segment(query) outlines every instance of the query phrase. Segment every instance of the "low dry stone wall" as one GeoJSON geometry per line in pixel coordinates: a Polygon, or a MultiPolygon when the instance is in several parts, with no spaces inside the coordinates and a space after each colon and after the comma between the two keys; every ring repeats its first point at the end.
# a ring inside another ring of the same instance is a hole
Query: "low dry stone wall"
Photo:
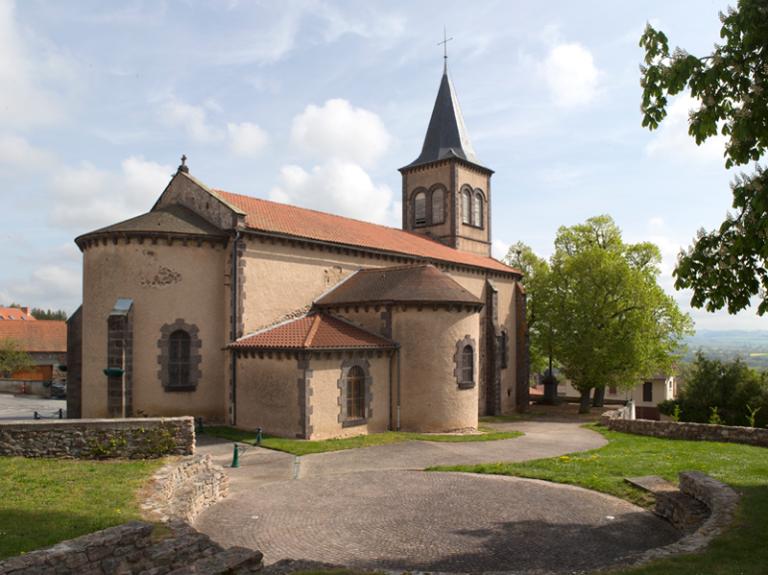
{"type": "Polygon", "coordinates": [[[228,573],[240,575],[258,572],[262,566],[262,554],[257,551],[236,547],[224,549],[202,534],[182,523],[170,524],[171,534],[161,539],[153,535],[154,525],[141,522],[131,522],[67,541],[46,549],[31,552],[0,563],[0,573],[7,575],[56,575],[64,573],[79,573],[85,575],[126,575],[140,573],[148,575],[214,575],[228,573]]]}
{"type": "Polygon", "coordinates": [[[155,458],[170,455],[190,455],[194,453],[195,440],[194,421],[192,417],[163,418],[95,419],[28,421],[14,421],[0,422],[0,456],[53,457],[95,459],[118,458],[155,458]]]}
{"type": "Polygon", "coordinates": [[[146,488],[147,497],[142,505],[146,518],[155,521],[166,521],[177,518],[191,524],[202,510],[226,497],[229,486],[229,478],[221,467],[213,463],[210,454],[194,456],[170,463],[156,472],[146,488]]]}
{"type": "Polygon", "coordinates": [[[636,434],[659,437],[688,440],[699,440],[740,443],[764,447],[768,447],[768,429],[683,422],[646,420],[640,419],[631,420],[627,419],[622,419],[617,411],[605,412],[601,417],[601,422],[611,430],[636,434]]]}
{"type": "Polygon", "coordinates": [[[697,530],[670,545],[650,550],[642,554],[635,563],[639,564],[676,554],[698,552],[709,544],[712,539],[724,531],[732,522],[738,506],[739,496],[732,488],[703,473],[691,471],[679,473],[679,486],[682,493],[692,497],[706,506],[709,511],[709,516],[697,530]]]}

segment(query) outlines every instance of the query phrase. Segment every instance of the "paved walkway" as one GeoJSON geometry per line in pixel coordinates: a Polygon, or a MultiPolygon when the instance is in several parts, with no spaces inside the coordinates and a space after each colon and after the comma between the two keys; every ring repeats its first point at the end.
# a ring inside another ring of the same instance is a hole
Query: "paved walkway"
{"type": "MultiPolygon", "coordinates": [[[[240,469],[228,469],[231,479],[230,497],[201,514],[196,526],[224,545],[242,545],[263,551],[267,565],[286,558],[327,562],[363,569],[388,569],[466,572],[504,570],[526,573],[557,572],[567,573],[604,566],[629,553],[670,543],[680,536],[668,523],[624,501],[579,488],[517,478],[451,473],[427,473],[419,470],[432,465],[526,460],[599,447],[605,443],[602,436],[571,423],[530,421],[494,426],[525,431],[525,437],[494,442],[458,443],[411,442],[299,457],[253,447],[242,456],[240,469]]],[[[225,466],[231,461],[231,443],[214,441],[199,447],[225,466]]]]}
{"type": "Polygon", "coordinates": [[[48,417],[53,416],[61,407],[66,413],[66,401],[39,397],[30,395],[16,395],[0,393],[0,420],[23,419],[33,419],[33,415],[34,411],[38,411],[41,415],[48,417]]]}

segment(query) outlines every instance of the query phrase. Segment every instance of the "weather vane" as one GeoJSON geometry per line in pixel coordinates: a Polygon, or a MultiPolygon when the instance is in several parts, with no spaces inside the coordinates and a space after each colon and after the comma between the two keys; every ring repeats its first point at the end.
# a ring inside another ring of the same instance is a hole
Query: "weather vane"
{"type": "Polygon", "coordinates": [[[443,45],[444,51],[444,72],[447,72],[447,43],[453,39],[453,37],[447,38],[447,31],[445,25],[444,28],[444,40],[440,42],[436,45],[443,45]]]}

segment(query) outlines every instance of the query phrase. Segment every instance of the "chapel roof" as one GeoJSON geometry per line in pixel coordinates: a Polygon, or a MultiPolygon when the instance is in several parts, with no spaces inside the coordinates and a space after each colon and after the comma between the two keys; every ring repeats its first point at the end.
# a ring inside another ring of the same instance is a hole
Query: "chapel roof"
{"type": "Polygon", "coordinates": [[[469,266],[507,273],[521,274],[520,272],[492,258],[458,250],[416,233],[332,214],[219,190],[210,190],[228,204],[245,213],[245,224],[248,229],[324,242],[416,257],[423,259],[469,266]]]}
{"type": "Polygon", "coordinates": [[[365,330],[338,318],[322,313],[312,313],[301,317],[286,321],[242,337],[229,345],[230,348],[238,349],[293,350],[383,349],[396,348],[395,342],[365,330]]]}
{"type": "Polygon", "coordinates": [[[18,342],[22,350],[28,352],[51,352],[62,353],[67,351],[67,329],[65,321],[51,320],[37,320],[35,321],[0,321],[0,341],[9,339],[18,342]]]}
{"type": "Polygon", "coordinates": [[[397,303],[409,303],[430,304],[434,303],[453,304],[482,305],[481,301],[453,279],[432,265],[425,264],[371,269],[359,270],[338,284],[330,291],[321,296],[314,304],[321,307],[341,305],[397,303]]]}
{"type": "Polygon", "coordinates": [[[454,158],[466,161],[478,166],[483,167],[478,160],[469,138],[454,87],[445,68],[443,74],[422,148],[419,157],[402,169],[405,169],[442,160],[454,158]]]}
{"type": "MultiPolygon", "coordinates": [[[[212,236],[222,237],[227,234],[191,210],[181,205],[173,204],[149,212],[85,234],[89,236],[108,233],[165,233],[181,235],[212,236]]],[[[76,242],[81,238],[76,238],[76,242]]]]}

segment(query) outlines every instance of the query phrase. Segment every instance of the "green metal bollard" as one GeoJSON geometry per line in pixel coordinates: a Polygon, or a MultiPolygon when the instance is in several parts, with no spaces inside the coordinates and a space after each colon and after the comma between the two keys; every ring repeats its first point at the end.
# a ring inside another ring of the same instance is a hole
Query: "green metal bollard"
{"type": "Polygon", "coordinates": [[[233,457],[230,468],[238,468],[240,467],[239,462],[239,451],[238,446],[235,442],[233,445],[234,449],[233,450],[233,457]]]}

